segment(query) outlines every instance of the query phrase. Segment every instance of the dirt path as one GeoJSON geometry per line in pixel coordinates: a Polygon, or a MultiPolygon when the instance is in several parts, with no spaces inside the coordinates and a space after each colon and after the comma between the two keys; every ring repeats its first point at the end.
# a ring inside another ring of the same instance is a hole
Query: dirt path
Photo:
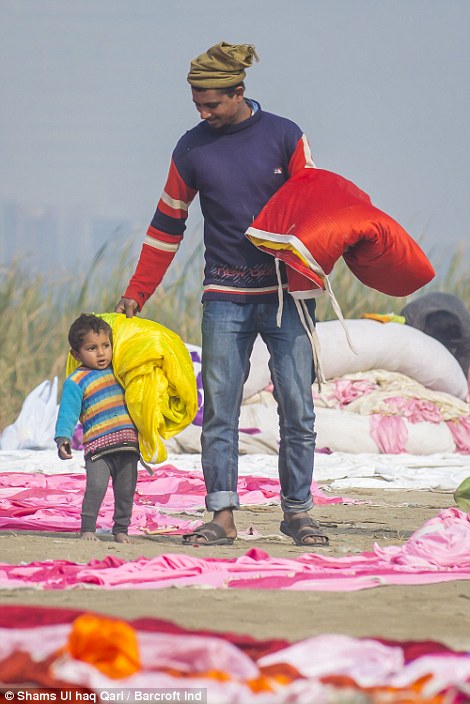
{"type": "MultiPolygon", "coordinates": [[[[293,641],[322,633],[340,633],[361,637],[367,636],[401,640],[437,640],[456,648],[470,648],[468,617],[470,581],[456,581],[425,586],[381,587],[352,592],[322,592],[266,590],[206,589],[117,590],[83,589],[52,591],[20,590],[0,590],[0,604],[35,605],[80,608],[127,618],[150,616],[168,619],[190,628],[200,628],[249,634],[259,638],[287,638],[293,641]]],[[[45,533],[13,534],[7,531],[0,534],[0,561],[10,563],[60,558],[83,563],[112,554],[128,561],[140,557],[197,550],[198,556],[235,558],[254,546],[275,556],[294,558],[305,551],[279,534],[280,509],[276,507],[240,510],[237,516],[239,529],[255,528],[264,536],[255,541],[238,540],[233,547],[191,548],[181,546],[179,537],[165,536],[138,538],[130,545],[116,545],[107,535],[98,543],[84,543],[71,534],[45,533]]],[[[323,555],[340,556],[370,550],[375,542],[383,546],[402,543],[419,527],[443,508],[453,505],[452,496],[443,492],[349,491],[350,496],[370,503],[316,507],[315,517],[323,523],[330,538],[330,547],[321,551],[323,555]]]]}

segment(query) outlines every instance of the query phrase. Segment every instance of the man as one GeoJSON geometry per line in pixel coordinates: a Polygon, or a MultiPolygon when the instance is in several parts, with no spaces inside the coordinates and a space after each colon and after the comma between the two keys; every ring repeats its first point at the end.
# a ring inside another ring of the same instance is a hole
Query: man
{"type": "MultiPolygon", "coordinates": [[[[279,472],[281,487],[281,506],[285,517],[279,528],[301,546],[325,546],[328,541],[308,514],[313,505],[311,493],[315,440],[313,403],[311,388],[315,375],[311,344],[300,320],[292,296],[278,291],[281,285],[286,290],[283,264],[277,274],[273,257],[257,249],[243,234],[268,200],[292,174],[303,168],[314,168],[307,140],[298,126],[289,120],[263,111],[257,102],[244,97],[245,70],[258,58],[253,45],[233,45],[222,41],[192,61],[188,76],[193,101],[202,121],[180,139],[174,151],[166,185],[145,240],[136,270],[124,295],[115,309],[131,317],[139,311],[161,281],[182,240],[189,205],[198,191],[204,222],[205,262],[202,331],[204,414],[202,433],[202,463],[207,491],[206,506],[214,518],[193,533],[184,536],[184,542],[201,545],[232,544],[237,534],[233,513],[240,506],[237,491],[238,465],[238,424],[243,386],[248,375],[250,354],[258,332],[266,343],[270,354],[270,366],[280,423],[279,472]]],[[[314,319],[315,303],[311,299],[308,303],[310,316],[314,319]]]]}

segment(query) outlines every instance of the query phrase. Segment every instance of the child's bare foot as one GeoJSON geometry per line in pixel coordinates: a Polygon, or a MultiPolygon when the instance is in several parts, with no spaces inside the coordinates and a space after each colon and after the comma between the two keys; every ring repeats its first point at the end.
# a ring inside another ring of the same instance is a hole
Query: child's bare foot
{"type": "Polygon", "coordinates": [[[84,532],[80,534],[80,539],[88,541],[99,542],[99,540],[94,532],[84,532]]]}
{"type": "Polygon", "coordinates": [[[120,543],[131,543],[134,541],[127,535],[129,534],[122,533],[118,533],[114,535],[115,542],[120,543]]]}

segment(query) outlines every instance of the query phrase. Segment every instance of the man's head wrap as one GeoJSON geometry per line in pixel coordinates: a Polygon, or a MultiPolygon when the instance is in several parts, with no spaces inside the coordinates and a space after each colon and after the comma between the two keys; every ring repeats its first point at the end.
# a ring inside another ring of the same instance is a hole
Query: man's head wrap
{"type": "Polygon", "coordinates": [[[239,45],[220,42],[210,48],[204,53],[194,59],[191,64],[187,79],[191,86],[205,90],[231,87],[241,83],[245,77],[245,68],[250,67],[254,59],[259,60],[254,46],[250,44],[243,44],[239,45]]]}

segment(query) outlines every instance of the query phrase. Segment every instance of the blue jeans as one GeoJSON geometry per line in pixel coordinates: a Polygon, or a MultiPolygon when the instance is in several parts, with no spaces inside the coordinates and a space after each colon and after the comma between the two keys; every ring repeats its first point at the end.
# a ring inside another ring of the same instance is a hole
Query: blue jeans
{"type": "MultiPolygon", "coordinates": [[[[223,301],[205,301],[203,305],[202,332],[202,376],[204,392],[204,411],[202,431],[202,464],[206,487],[206,508],[210,511],[239,508],[239,497],[237,492],[238,464],[239,417],[244,383],[249,373],[251,352],[258,332],[267,345],[270,356],[269,366],[278,407],[280,438],[278,467],[281,490],[281,508],[288,513],[307,511],[313,507],[311,488],[313,472],[315,440],[312,389],[315,374],[311,344],[302,325],[292,297],[285,293],[281,328],[276,323],[278,303],[235,303],[223,301]]],[[[315,303],[312,299],[306,304],[314,321],[315,303]]]]}

